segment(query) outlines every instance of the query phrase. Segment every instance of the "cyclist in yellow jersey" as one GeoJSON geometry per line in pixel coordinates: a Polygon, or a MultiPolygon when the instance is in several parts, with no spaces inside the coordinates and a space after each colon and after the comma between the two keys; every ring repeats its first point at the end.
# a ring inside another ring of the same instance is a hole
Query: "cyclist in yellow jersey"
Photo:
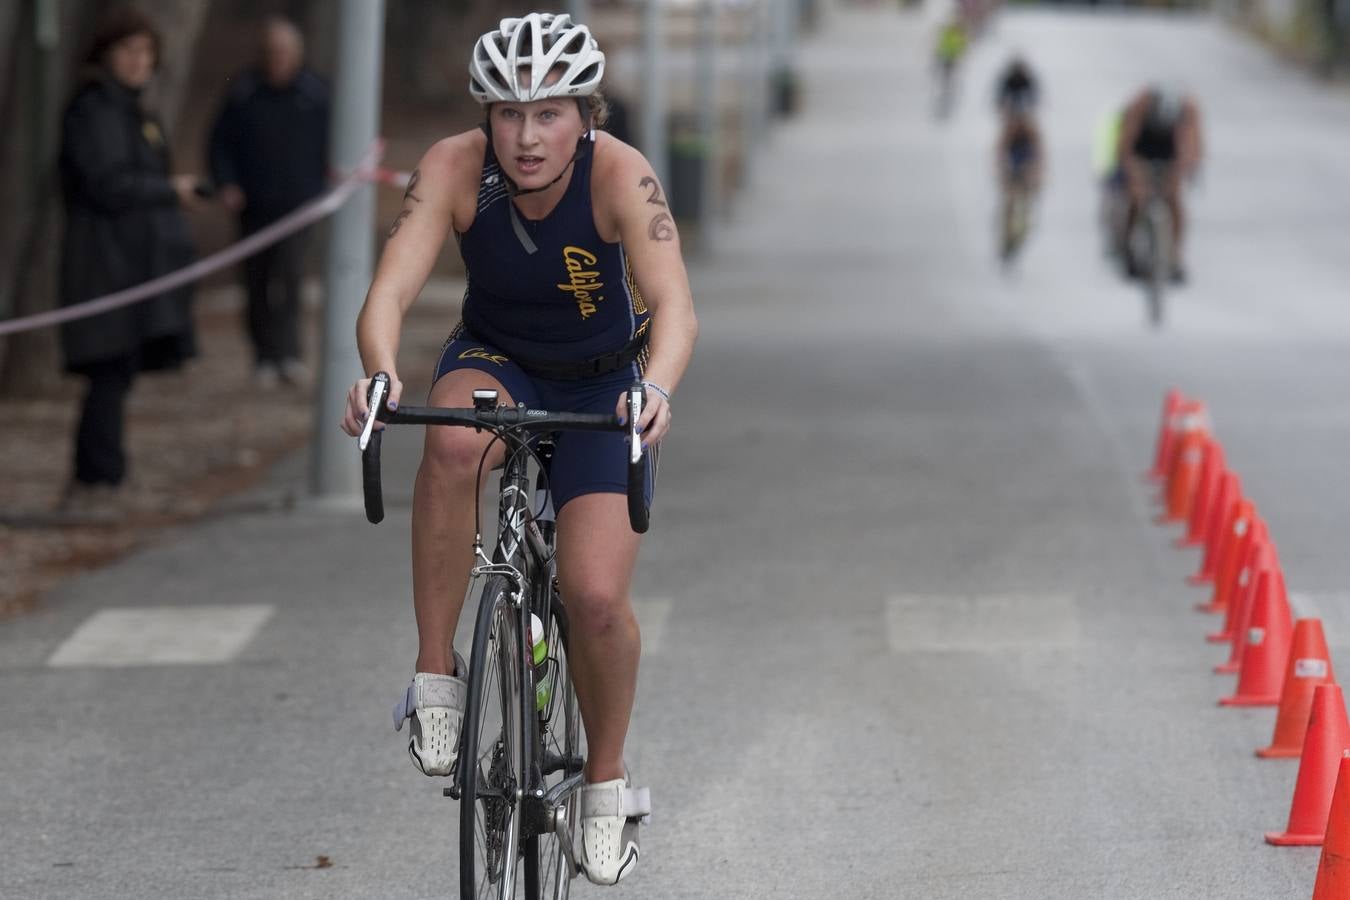
{"type": "Polygon", "coordinates": [[[964,25],[958,19],[952,18],[939,31],[936,54],[939,65],[948,68],[954,68],[964,54],[969,42],[964,25]]]}
{"type": "Polygon", "coordinates": [[[1094,130],[1093,151],[1093,166],[1100,188],[1100,212],[1099,216],[1105,254],[1110,258],[1123,259],[1125,236],[1125,218],[1127,210],[1127,198],[1125,194],[1125,179],[1119,158],[1119,136],[1124,113],[1122,109],[1117,109],[1101,115],[1094,130]]]}
{"type": "Polygon", "coordinates": [[[956,70],[968,46],[968,39],[966,28],[958,18],[953,17],[947,21],[939,31],[935,57],[938,79],[938,90],[936,111],[939,116],[945,116],[950,110],[954,100],[956,85],[956,70]]]}

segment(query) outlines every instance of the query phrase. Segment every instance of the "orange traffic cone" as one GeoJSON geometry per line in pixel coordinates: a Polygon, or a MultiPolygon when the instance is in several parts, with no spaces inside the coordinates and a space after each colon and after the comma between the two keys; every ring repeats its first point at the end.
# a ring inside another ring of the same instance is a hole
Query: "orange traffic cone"
{"type": "Polygon", "coordinates": [[[1233,519],[1242,496],[1240,479],[1235,473],[1228,471],[1221,476],[1218,492],[1218,499],[1214,504],[1206,527],[1205,548],[1201,564],[1197,572],[1187,578],[1188,584],[1199,585],[1214,583],[1223,535],[1232,528],[1233,519]]]}
{"type": "Polygon", "coordinates": [[[1270,832],[1265,835],[1266,842],[1276,845],[1317,845],[1323,841],[1340,760],[1350,745],[1350,727],[1340,686],[1333,683],[1318,685],[1315,690],[1286,832],[1270,832]]]}
{"type": "Polygon", "coordinates": [[[1187,521],[1190,517],[1199,483],[1205,445],[1210,441],[1208,432],[1198,426],[1185,428],[1177,442],[1163,497],[1164,512],[1154,519],[1160,524],[1187,521]]]}
{"type": "Polygon", "coordinates": [[[1238,504],[1230,525],[1223,535],[1214,580],[1215,588],[1209,604],[1197,604],[1197,609],[1204,612],[1225,612],[1228,607],[1238,569],[1250,540],[1252,522],[1255,517],[1255,508],[1253,502],[1243,499],[1238,504]]]}
{"type": "Polygon", "coordinates": [[[1234,637],[1228,660],[1215,667],[1214,671],[1218,674],[1240,673],[1252,627],[1254,611],[1260,590],[1267,589],[1271,592],[1276,608],[1290,609],[1283,574],[1277,562],[1260,570],[1254,570],[1256,575],[1253,581],[1252,588],[1243,607],[1237,610],[1234,637]],[[1268,588],[1262,588],[1262,580],[1268,581],[1268,588]],[[1268,573],[1269,579],[1263,579],[1268,573]]]}
{"type": "MultiPolygon", "coordinates": [[[[1178,464],[1182,459],[1181,449],[1184,438],[1192,433],[1208,434],[1209,420],[1205,405],[1199,401],[1183,401],[1173,415],[1171,427],[1172,436],[1165,465],[1165,473],[1156,500],[1166,510],[1177,472],[1178,464]]],[[[1198,465],[1197,458],[1192,461],[1198,465]]]]}
{"type": "Polygon", "coordinates": [[[1204,444],[1201,468],[1188,523],[1187,532],[1174,543],[1179,547],[1198,546],[1204,544],[1215,505],[1219,499],[1220,482],[1226,469],[1225,455],[1218,440],[1212,437],[1204,444]]]}
{"type": "MultiPolygon", "coordinates": [[[[1246,624],[1243,619],[1250,616],[1250,602],[1255,594],[1257,576],[1262,569],[1276,564],[1273,547],[1268,540],[1268,528],[1258,514],[1253,525],[1253,535],[1244,555],[1244,559],[1236,575],[1237,581],[1228,605],[1223,626],[1217,631],[1206,636],[1206,641],[1237,643],[1236,636],[1246,624]]],[[[1216,671],[1238,671],[1235,664],[1230,670],[1220,669],[1216,671]]]]}
{"type": "MultiPolygon", "coordinates": [[[[1314,691],[1317,685],[1325,683],[1336,683],[1320,619],[1307,618],[1296,621],[1280,699],[1280,704],[1271,744],[1254,752],[1260,758],[1298,757],[1301,753],[1314,691]]],[[[1350,841],[1350,830],[1346,837],[1350,841]]]]}
{"type": "Polygon", "coordinates": [[[1345,900],[1350,897],[1350,751],[1346,751],[1341,758],[1325,832],[1325,838],[1313,893],[1313,900],[1345,900]]]}
{"type": "Polygon", "coordinates": [[[1165,393],[1161,420],[1157,438],[1153,464],[1145,476],[1148,480],[1155,481],[1161,480],[1166,476],[1172,441],[1176,434],[1171,430],[1174,416],[1184,399],[1180,391],[1174,388],[1165,393]]]}
{"type": "Polygon", "coordinates": [[[1278,706],[1292,636],[1292,622],[1290,610],[1282,588],[1275,589],[1279,573],[1278,568],[1268,568],[1260,573],[1249,626],[1243,630],[1239,677],[1235,693],[1218,701],[1223,706],[1278,706]]]}

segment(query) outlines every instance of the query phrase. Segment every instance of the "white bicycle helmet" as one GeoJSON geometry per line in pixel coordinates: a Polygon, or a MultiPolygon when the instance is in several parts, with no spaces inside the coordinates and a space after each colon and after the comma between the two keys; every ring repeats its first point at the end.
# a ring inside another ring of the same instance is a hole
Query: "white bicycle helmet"
{"type": "Polygon", "coordinates": [[[603,75],[605,58],[592,34],[584,25],[574,24],[569,15],[531,13],[523,17],[502,19],[498,28],[481,36],[475,46],[469,67],[471,95],[481,104],[496,102],[527,102],[554,97],[585,97],[597,91],[603,75]],[[562,75],[553,83],[546,83],[548,74],[560,68],[562,75]]]}

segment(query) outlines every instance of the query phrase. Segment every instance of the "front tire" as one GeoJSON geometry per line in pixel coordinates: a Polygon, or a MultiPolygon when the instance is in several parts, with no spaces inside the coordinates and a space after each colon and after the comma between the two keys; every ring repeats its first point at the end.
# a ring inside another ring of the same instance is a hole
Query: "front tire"
{"type": "Polygon", "coordinates": [[[1149,215],[1149,266],[1146,276],[1150,324],[1156,329],[1162,326],[1164,318],[1164,297],[1166,280],[1170,278],[1172,269],[1171,232],[1168,210],[1158,207],[1156,199],[1149,215]]]}
{"type": "Polygon", "coordinates": [[[519,791],[524,783],[522,758],[521,684],[522,638],[508,580],[500,576],[490,576],[484,585],[480,599],[469,668],[469,695],[457,773],[461,784],[460,813],[460,879],[462,900],[512,900],[518,893],[519,831],[519,791]]]}

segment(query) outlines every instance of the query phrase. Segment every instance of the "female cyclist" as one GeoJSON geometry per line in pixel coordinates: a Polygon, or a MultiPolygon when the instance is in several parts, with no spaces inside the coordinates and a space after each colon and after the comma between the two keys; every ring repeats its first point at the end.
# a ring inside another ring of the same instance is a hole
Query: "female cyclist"
{"type": "MultiPolygon", "coordinates": [[[[356,326],[366,375],[383,370],[391,375],[390,408],[396,408],[402,392],[396,362],[401,323],[449,235],[456,237],[468,274],[461,321],[445,342],[428,401],[434,406],[467,407],[474,389],[495,388],[502,401],[564,411],[624,414],[624,388],[638,379],[645,383],[647,404],[640,420],[650,459],[671,426],[671,399],[691,356],[698,329],[676,227],[651,166],[637,150],[596,129],[606,108],[599,90],[606,59],[588,30],[564,15],[533,13],[506,20],[478,40],[470,64],[470,93],[485,107],[485,124],[434,144],[415,169],[356,326]]],[[[626,782],[623,749],[636,687],[641,638],[628,593],[640,539],[628,525],[626,506],[626,442],[622,435],[573,432],[558,437],[550,481],[558,516],[558,574],[571,625],[570,657],[587,743],[580,858],[589,880],[609,885],[631,872],[637,859],[636,820],[625,815],[626,782]]],[[[483,485],[475,478],[488,438],[469,429],[428,428],[415,488],[412,521],[413,598],[420,643],[413,681],[395,715],[411,718],[409,751],[415,765],[427,775],[448,775],[455,761],[466,693],[464,661],[451,646],[471,569],[475,512],[483,485]]],[[[351,387],[342,428],[356,436],[366,415],[367,377],[351,387]]],[[[489,463],[502,461],[499,443],[489,453],[489,463]]]]}

